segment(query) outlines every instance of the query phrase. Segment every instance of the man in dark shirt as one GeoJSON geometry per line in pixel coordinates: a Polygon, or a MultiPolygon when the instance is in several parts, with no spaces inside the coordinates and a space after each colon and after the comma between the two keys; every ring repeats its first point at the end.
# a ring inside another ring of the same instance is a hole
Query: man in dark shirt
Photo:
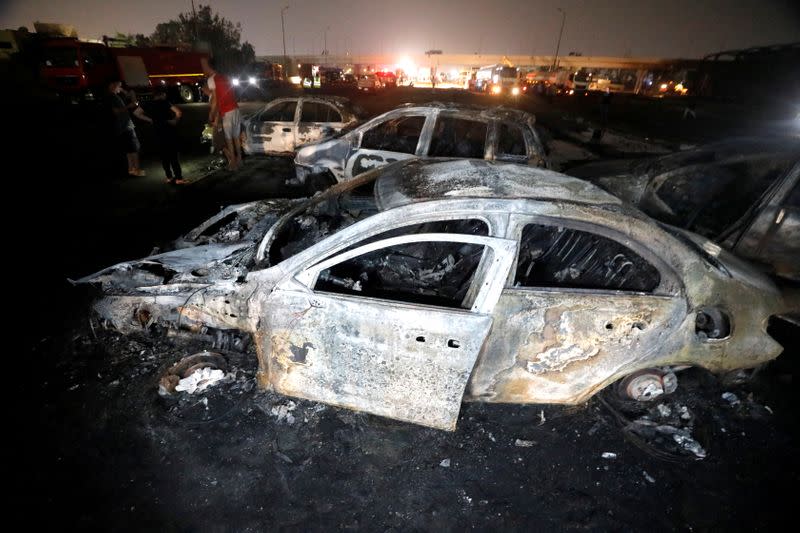
{"type": "Polygon", "coordinates": [[[146,105],[146,109],[138,108],[134,113],[136,117],[153,125],[156,142],[160,151],[161,159],[168,183],[175,185],[185,183],[182,177],[182,170],[178,158],[178,138],[176,125],[182,114],[178,108],[168,102],[165,88],[160,87],[155,90],[154,99],[146,105]]]}
{"type": "Polygon", "coordinates": [[[144,171],[140,169],[139,156],[140,143],[136,134],[134,124],[130,117],[129,110],[125,102],[120,95],[122,88],[122,82],[118,79],[114,79],[109,82],[108,87],[108,102],[113,115],[114,132],[118,145],[125,151],[128,162],[128,174],[134,176],[145,176],[144,171]]]}

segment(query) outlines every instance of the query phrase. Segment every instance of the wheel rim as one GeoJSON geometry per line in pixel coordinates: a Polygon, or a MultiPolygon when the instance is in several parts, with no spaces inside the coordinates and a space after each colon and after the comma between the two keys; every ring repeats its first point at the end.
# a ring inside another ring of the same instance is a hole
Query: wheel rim
{"type": "Polygon", "coordinates": [[[193,99],[193,94],[191,88],[187,86],[181,86],[179,92],[180,95],[182,99],[186,102],[191,102],[193,99]]]}

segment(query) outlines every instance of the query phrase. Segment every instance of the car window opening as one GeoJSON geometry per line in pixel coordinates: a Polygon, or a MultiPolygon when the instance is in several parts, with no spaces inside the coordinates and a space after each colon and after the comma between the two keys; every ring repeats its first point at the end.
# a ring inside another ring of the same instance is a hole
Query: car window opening
{"type": "Polygon", "coordinates": [[[275,105],[264,110],[260,116],[260,120],[263,122],[293,122],[297,103],[296,101],[287,101],[275,105]]]}
{"type": "Polygon", "coordinates": [[[455,118],[446,116],[437,117],[436,125],[431,142],[429,157],[446,157],[483,158],[485,153],[485,143],[487,132],[487,126],[485,122],[455,118]]]}
{"type": "Polygon", "coordinates": [[[550,287],[584,289],[617,290],[640,292],[652,292],[660,283],[660,272],[630,249],[611,239],[587,232],[563,227],[530,224],[523,227],[516,277],[515,286],[528,287],[550,287]]]}
{"type": "Polygon", "coordinates": [[[788,159],[766,160],[759,157],[731,163],[709,165],[693,166],[675,171],[658,187],[657,196],[669,210],[667,222],[688,229],[714,240],[737,221],[757,200],[761,198],[774,182],[786,173],[791,163],[788,159]]]}
{"type": "Polygon", "coordinates": [[[321,272],[313,290],[375,298],[379,299],[454,308],[466,308],[464,301],[484,251],[484,245],[447,242],[418,242],[387,247],[344,261],[321,272]]]}
{"type": "Polygon", "coordinates": [[[364,132],[361,144],[361,149],[367,149],[387,151],[401,153],[414,154],[425,122],[425,116],[405,116],[385,121],[364,132]]]}

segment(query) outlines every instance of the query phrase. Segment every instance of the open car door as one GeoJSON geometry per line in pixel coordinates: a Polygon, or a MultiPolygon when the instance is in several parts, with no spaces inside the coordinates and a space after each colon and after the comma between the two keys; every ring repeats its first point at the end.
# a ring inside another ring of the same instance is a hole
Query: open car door
{"type": "Polygon", "coordinates": [[[441,429],[455,430],[465,386],[492,326],[491,314],[504,285],[515,254],[516,242],[492,237],[443,233],[426,233],[384,239],[347,250],[290,275],[271,292],[266,310],[270,335],[266,350],[269,380],[274,390],[286,394],[441,429]]]}

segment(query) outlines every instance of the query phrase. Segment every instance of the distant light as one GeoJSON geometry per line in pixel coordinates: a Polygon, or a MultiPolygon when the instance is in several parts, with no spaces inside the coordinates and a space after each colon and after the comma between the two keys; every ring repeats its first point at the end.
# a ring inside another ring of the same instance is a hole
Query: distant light
{"type": "Polygon", "coordinates": [[[512,95],[514,95],[515,96],[520,94],[520,90],[519,87],[513,87],[511,91],[512,95]]]}
{"type": "Polygon", "coordinates": [[[574,90],[572,89],[570,89],[568,94],[571,95],[575,94],[574,93],[574,90]]]}
{"type": "Polygon", "coordinates": [[[491,89],[492,94],[500,94],[501,92],[501,87],[498,85],[493,85],[491,89]]]}
{"type": "Polygon", "coordinates": [[[239,86],[240,83],[238,78],[234,78],[232,81],[232,84],[235,86],[239,86]]]}
{"type": "Polygon", "coordinates": [[[668,84],[666,83],[662,83],[660,86],[660,90],[662,91],[666,91],[668,87],[668,84]]]}
{"type": "Polygon", "coordinates": [[[249,84],[252,85],[256,85],[257,83],[256,77],[252,76],[250,76],[249,79],[249,84]]]}
{"type": "Polygon", "coordinates": [[[301,77],[299,76],[291,76],[289,79],[290,83],[297,85],[299,85],[301,82],[301,77]]]}

